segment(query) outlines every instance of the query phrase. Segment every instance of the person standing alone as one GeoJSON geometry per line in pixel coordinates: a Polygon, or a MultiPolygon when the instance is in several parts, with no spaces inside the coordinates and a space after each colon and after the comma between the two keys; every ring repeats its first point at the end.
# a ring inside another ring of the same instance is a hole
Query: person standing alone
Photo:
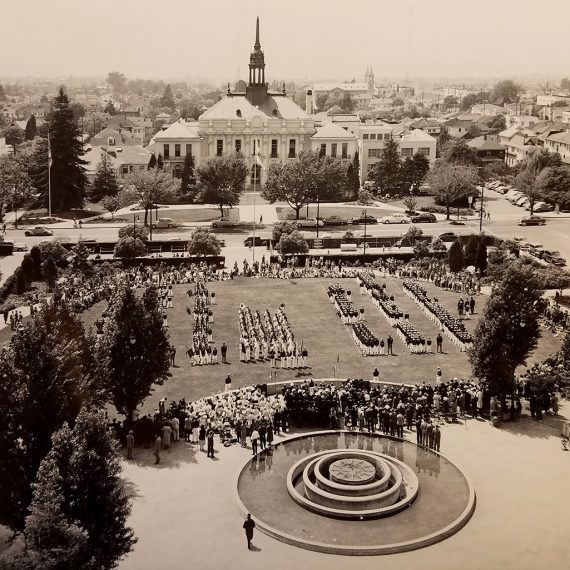
{"type": "Polygon", "coordinates": [[[252,519],[249,513],[245,522],[243,523],[243,527],[245,531],[247,541],[248,549],[251,550],[251,542],[253,538],[255,523],[252,519]]]}

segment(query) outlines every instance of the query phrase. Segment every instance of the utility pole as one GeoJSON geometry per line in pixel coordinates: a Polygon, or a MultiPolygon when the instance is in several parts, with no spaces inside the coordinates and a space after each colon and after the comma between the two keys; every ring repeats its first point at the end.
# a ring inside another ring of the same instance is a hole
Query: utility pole
{"type": "Polygon", "coordinates": [[[480,233],[482,232],[483,214],[484,194],[484,186],[485,185],[481,184],[481,195],[480,214],[479,229],[480,233]]]}
{"type": "Polygon", "coordinates": [[[363,255],[365,259],[366,253],[366,246],[367,226],[367,211],[368,210],[364,209],[364,236],[363,251],[363,255]]]}

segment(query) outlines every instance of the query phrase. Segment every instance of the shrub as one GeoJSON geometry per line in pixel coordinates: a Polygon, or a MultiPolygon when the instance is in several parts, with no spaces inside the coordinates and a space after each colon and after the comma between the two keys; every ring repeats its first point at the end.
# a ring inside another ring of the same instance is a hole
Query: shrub
{"type": "Polygon", "coordinates": [[[368,190],[361,188],[358,193],[358,197],[357,202],[360,205],[371,205],[373,202],[373,196],[368,190]]]}
{"type": "Polygon", "coordinates": [[[119,238],[133,237],[135,233],[135,237],[143,241],[147,241],[149,236],[149,228],[137,223],[138,224],[128,224],[120,228],[118,234],[119,238]]]}
{"type": "Polygon", "coordinates": [[[187,250],[190,255],[220,255],[221,247],[219,240],[211,231],[206,228],[197,228],[193,233],[190,242],[188,243],[187,250]]]}
{"type": "Polygon", "coordinates": [[[272,238],[274,242],[278,243],[282,235],[286,235],[290,234],[296,230],[296,224],[292,222],[286,221],[281,221],[276,223],[275,223],[273,227],[272,238]]]}
{"type": "Polygon", "coordinates": [[[282,235],[277,246],[278,251],[283,255],[288,254],[293,254],[308,253],[309,249],[308,244],[303,235],[296,230],[289,234],[282,235]]]}
{"type": "Polygon", "coordinates": [[[28,287],[27,281],[23,271],[18,267],[14,273],[16,281],[16,294],[24,294],[28,287]]]}
{"type": "Polygon", "coordinates": [[[144,256],[146,252],[146,248],[143,242],[137,237],[134,241],[132,237],[123,237],[116,243],[114,250],[114,256],[122,258],[131,258],[144,256]]]}
{"type": "Polygon", "coordinates": [[[45,241],[40,243],[39,246],[42,260],[46,260],[49,258],[59,267],[65,267],[67,264],[67,260],[69,253],[67,249],[63,247],[60,241],[45,241]]]}

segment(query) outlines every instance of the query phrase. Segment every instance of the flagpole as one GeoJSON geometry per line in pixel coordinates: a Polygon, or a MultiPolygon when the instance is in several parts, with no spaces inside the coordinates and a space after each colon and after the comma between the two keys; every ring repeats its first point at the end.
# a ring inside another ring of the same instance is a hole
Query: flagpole
{"type": "Polygon", "coordinates": [[[50,136],[48,130],[48,216],[50,219],[52,214],[51,199],[51,155],[50,136]]]}
{"type": "MultiPolygon", "coordinates": [[[[254,192],[253,201],[253,218],[254,216],[253,224],[254,222],[253,229],[253,238],[252,255],[253,261],[252,266],[255,262],[255,258],[256,236],[256,185],[257,171],[258,173],[257,166],[257,160],[254,160],[254,175],[253,194],[254,192]]],[[[257,159],[257,154],[256,157],[257,159]]]]}

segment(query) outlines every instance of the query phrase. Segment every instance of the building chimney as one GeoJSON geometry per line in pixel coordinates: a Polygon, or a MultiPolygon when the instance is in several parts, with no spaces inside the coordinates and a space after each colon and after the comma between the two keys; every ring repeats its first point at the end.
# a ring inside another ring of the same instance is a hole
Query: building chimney
{"type": "Polygon", "coordinates": [[[312,116],[313,112],[312,95],[312,91],[313,90],[309,89],[306,94],[306,113],[312,116]]]}

